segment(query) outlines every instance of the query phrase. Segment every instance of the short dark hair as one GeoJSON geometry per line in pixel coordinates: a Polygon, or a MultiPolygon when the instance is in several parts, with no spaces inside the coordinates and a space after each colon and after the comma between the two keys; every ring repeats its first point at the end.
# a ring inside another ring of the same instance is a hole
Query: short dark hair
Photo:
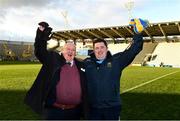
{"type": "Polygon", "coordinates": [[[101,39],[97,38],[99,39],[94,39],[93,44],[93,49],[96,43],[98,43],[103,42],[106,47],[107,47],[107,42],[103,39],[101,39]]]}

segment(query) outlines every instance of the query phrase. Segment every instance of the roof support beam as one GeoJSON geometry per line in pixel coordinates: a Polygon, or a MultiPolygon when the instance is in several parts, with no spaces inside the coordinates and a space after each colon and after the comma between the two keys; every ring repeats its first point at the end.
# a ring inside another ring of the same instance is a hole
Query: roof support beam
{"type": "Polygon", "coordinates": [[[65,33],[58,33],[59,35],[65,38],[67,38],[67,40],[69,39],[73,39],[70,37],[63,34],[65,33]]]}
{"type": "Polygon", "coordinates": [[[124,38],[126,41],[126,37],[116,30],[117,29],[111,28],[112,31],[122,38],[124,38]]]}
{"type": "Polygon", "coordinates": [[[73,38],[76,39],[83,39],[69,32],[64,32],[73,38]]]}
{"type": "Polygon", "coordinates": [[[178,29],[180,33],[180,26],[178,22],[177,24],[178,28],[178,29]]]}
{"type": "Polygon", "coordinates": [[[126,30],[133,35],[134,35],[134,32],[127,27],[125,27],[126,30]]]}
{"type": "MultiPolygon", "coordinates": [[[[120,26],[104,27],[81,29],[70,30],[56,31],[52,33],[55,34],[51,37],[58,40],[70,40],[68,39],[79,41],[83,41],[80,39],[84,39],[84,41],[91,41],[95,38],[101,38],[99,39],[108,38],[107,40],[113,41],[111,40],[114,39],[116,40],[116,38],[125,40],[129,38],[132,38],[135,33],[132,28],[132,27],[127,25],[125,26],[120,26]]],[[[164,40],[168,41],[170,40],[169,36],[179,36],[180,34],[180,21],[175,21],[177,22],[170,22],[156,23],[150,24],[150,26],[146,29],[144,30],[143,35],[145,37],[147,37],[153,41],[155,40],[156,36],[159,37],[163,37],[164,40]]]]}
{"type": "Polygon", "coordinates": [[[159,23],[158,25],[159,26],[161,33],[162,31],[162,33],[165,38],[167,42],[168,40],[167,36],[162,27],[159,23]]]}
{"type": "Polygon", "coordinates": [[[151,36],[147,30],[148,29],[144,29],[145,33],[150,37],[153,42],[154,40],[152,36],[151,36]]]}
{"type": "Polygon", "coordinates": [[[54,34],[53,33],[52,38],[54,38],[58,40],[65,40],[67,39],[56,34],[54,34]]]}
{"type": "Polygon", "coordinates": [[[93,39],[87,35],[86,35],[79,31],[77,31],[79,32],[75,31],[76,33],[87,39],[93,39]]]}
{"type": "Polygon", "coordinates": [[[89,30],[86,31],[91,34],[97,38],[102,39],[104,38],[98,35],[93,32],[92,32],[89,30]]]}
{"type": "Polygon", "coordinates": [[[166,37],[166,34],[163,29],[161,25],[159,23],[158,25],[164,37],[165,35],[166,37]]]}
{"type": "Polygon", "coordinates": [[[102,30],[98,29],[99,31],[100,32],[106,36],[114,40],[115,40],[115,38],[111,36],[111,35],[106,32],[102,30]]]}

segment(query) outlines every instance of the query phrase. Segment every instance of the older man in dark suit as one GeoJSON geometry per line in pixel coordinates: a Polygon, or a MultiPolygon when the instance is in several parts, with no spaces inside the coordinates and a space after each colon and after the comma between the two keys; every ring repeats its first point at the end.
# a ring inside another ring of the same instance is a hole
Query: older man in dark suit
{"type": "Polygon", "coordinates": [[[42,67],[34,83],[28,92],[25,98],[25,103],[31,107],[35,112],[43,116],[44,119],[56,119],[56,120],[60,119],[65,120],[65,119],[72,120],[76,120],[80,119],[82,112],[82,105],[84,101],[85,92],[84,88],[83,73],[81,70],[82,62],[75,58],[76,50],[76,46],[72,43],[67,43],[65,44],[61,53],[57,53],[53,51],[47,51],[47,42],[50,38],[49,36],[52,30],[46,22],[40,22],[37,31],[35,41],[35,54],[36,56],[42,64],[42,67]]]}

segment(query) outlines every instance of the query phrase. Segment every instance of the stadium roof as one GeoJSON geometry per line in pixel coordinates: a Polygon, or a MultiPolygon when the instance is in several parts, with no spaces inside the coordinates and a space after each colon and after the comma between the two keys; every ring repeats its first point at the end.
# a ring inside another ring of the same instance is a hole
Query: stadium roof
{"type": "MultiPolygon", "coordinates": [[[[53,32],[53,34],[52,38],[59,40],[68,40],[81,41],[92,40],[96,38],[108,39],[113,40],[121,39],[125,40],[128,38],[132,38],[134,34],[134,33],[131,27],[127,25],[123,26],[119,26],[105,27],[93,28],[81,29],[71,30],[57,31],[53,32]]],[[[148,28],[144,31],[143,32],[143,37],[149,37],[153,42],[154,38],[155,37],[162,37],[168,40],[168,36],[179,36],[180,34],[180,21],[174,21],[176,22],[171,22],[155,23],[151,23],[148,28]]]]}

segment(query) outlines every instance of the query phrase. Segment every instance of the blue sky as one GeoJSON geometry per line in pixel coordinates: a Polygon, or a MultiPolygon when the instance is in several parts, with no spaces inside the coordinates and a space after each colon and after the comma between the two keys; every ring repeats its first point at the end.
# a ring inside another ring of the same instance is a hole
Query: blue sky
{"type": "Polygon", "coordinates": [[[35,33],[36,29],[38,25],[38,22],[43,21],[47,21],[53,29],[54,31],[68,29],[76,29],[98,27],[103,27],[124,25],[128,25],[129,21],[128,11],[125,6],[126,2],[133,1],[134,5],[132,9],[132,16],[135,18],[140,18],[149,20],[150,23],[166,22],[175,21],[180,21],[180,17],[179,13],[180,9],[180,0],[0,0],[0,40],[25,41],[34,41],[35,33]],[[65,25],[65,20],[62,14],[66,11],[67,13],[68,25],[65,25]]]}

